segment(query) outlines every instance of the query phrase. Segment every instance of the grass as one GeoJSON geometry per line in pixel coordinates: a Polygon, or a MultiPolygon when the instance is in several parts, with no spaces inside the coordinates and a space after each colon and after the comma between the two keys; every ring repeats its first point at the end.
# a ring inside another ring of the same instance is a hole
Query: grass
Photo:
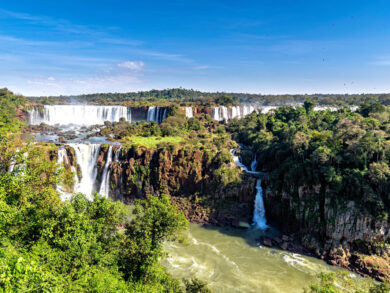
{"type": "Polygon", "coordinates": [[[147,147],[155,147],[160,143],[172,143],[177,144],[183,141],[183,138],[178,136],[169,136],[165,137],[153,136],[146,137],[140,136],[132,136],[130,137],[126,137],[125,139],[125,143],[128,144],[134,144],[147,147]]]}

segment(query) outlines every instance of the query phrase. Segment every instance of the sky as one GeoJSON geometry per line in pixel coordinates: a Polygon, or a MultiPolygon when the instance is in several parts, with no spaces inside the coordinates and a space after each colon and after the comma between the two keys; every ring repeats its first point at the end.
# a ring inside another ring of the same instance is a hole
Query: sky
{"type": "Polygon", "coordinates": [[[69,95],[103,92],[123,92],[181,87],[207,91],[241,92],[271,94],[352,93],[381,93],[390,92],[390,2],[386,0],[337,0],[267,0],[247,1],[229,0],[123,1],[75,0],[60,1],[27,0],[10,1],[0,0],[0,86],[28,96],[69,95]]]}

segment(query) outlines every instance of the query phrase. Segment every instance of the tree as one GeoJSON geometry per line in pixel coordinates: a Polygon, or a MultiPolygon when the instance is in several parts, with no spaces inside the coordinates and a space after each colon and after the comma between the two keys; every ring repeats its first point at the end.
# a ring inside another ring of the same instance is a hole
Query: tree
{"type": "Polygon", "coordinates": [[[121,269],[127,279],[140,280],[151,278],[152,270],[153,266],[157,264],[158,260],[162,255],[162,246],[163,241],[173,239],[179,231],[183,230],[189,224],[182,213],[177,211],[175,207],[171,205],[169,197],[164,196],[160,199],[151,195],[147,200],[136,203],[135,211],[136,217],[131,223],[126,226],[125,237],[124,241],[121,246],[122,247],[121,258],[121,269]]]}
{"type": "Polygon", "coordinates": [[[305,100],[303,107],[305,108],[307,114],[308,114],[313,111],[316,105],[316,102],[314,100],[310,99],[306,100],[305,100]]]}

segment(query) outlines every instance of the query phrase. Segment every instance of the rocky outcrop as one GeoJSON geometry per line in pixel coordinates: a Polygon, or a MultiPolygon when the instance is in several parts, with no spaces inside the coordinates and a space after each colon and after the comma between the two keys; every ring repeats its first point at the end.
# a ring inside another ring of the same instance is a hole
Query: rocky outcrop
{"type": "MultiPolygon", "coordinates": [[[[133,147],[121,149],[118,161],[113,160],[110,166],[110,178],[111,194],[114,199],[126,202],[131,202],[138,198],[142,198],[148,195],[156,195],[169,194],[180,209],[184,211],[188,218],[194,222],[207,223],[212,223],[220,225],[236,225],[241,221],[250,222],[253,212],[253,204],[256,192],[256,179],[243,173],[233,164],[222,164],[230,173],[225,175],[234,179],[221,182],[220,177],[225,176],[215,172],[222,165],[217,154],[205,150],[186,148],[175,146],[166,146],[155,148],[133,147]]],[[[99,180],[107,158],[107,147],[102,145],[97,162],[98,173],[97,180],[99,180]]],[[[113,154],[117,151],[120,146],[113,146],[113,154]]]]}
{"type": "Polygon", "coordinates": [[[347,268],[363,275],[369,275],[379,280],[390,281],[389,258],[389,249],[386,243],[390,238],[390,226],[387,219],[378,219],[367,213],[354,201],[340,202],[328,195],[326,188],[318,185],[310,187],[302,186],[295,190],[291,187],[291,192],[275,191],[271,188],[270,180],[266,175],[263,181],[264,199],[268,220],[286,233],[294,233],[304,247],[318,257],[327,261],[332,264],[347,268]],[[379,258],[375,262],[378,266],[374,269],[372,265],[374,257],[379,258]]]}

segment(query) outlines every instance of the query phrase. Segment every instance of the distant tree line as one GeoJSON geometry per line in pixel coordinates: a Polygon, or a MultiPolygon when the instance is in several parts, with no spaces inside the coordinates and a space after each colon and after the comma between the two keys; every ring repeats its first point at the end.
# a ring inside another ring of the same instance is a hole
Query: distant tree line
{"type": "Polygon", "coordinates": [[[314,101],[319,105],[328,106],[345,106],[358,105],[363,102],[374,103],[379,103],[385,105],[390,105],[390,94],[301,94],[291,95],[287,94],[279,95],[269,95],[244,93],[212,92],[203,92],[191,89],[173,88],[174,89],[155,90],[134,92],[122,93],[100,93],[84,95],[62,96],[29,97],[30,102],[47,104],[81,102],[88,103],[98,103],[102,104],[109,103],[132,102],[139,101],[160,101],[173,102],[177,101],[193,103],[212,104],[228,105],[238,103],[259,103],[265,105],[274,105],[301,104],[306,100],[310,99],[314,101]]]}

